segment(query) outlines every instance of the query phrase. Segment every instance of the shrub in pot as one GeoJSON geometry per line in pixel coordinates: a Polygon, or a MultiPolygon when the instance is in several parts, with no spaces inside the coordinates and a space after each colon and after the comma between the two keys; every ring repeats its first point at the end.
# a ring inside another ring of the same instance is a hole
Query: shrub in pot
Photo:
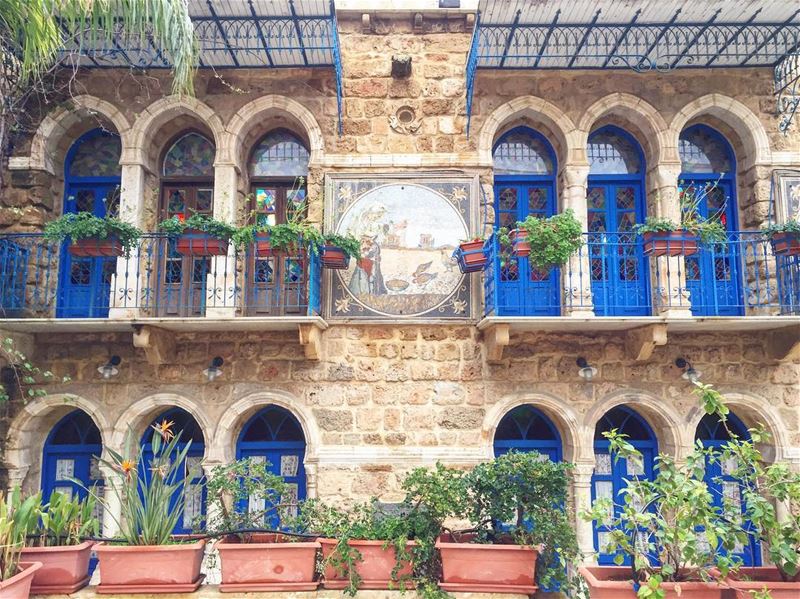
{"type": "Polygon", "coordinates": [[[480,236],[476,236],[468,240],[462,241],[453,253],[453,257],[455,258],[461,272],[466,273],[476,272],[484,270],[488,264],[489,258],[485,239],[480,236]]]}
{"type": "Polygon", "coordinates": [[[45,238],[51,241],[62,242],[69,239],[71,243],[68,250],[71,255],[81,257],[111,257],[128,256],[136,246],[142,234],[139,229],[116,218],[106,217],[99,217],[87,212],[66,213],[45,225],[44,234],[45,238]]]}
{"type": "Polygon", "coordinates": [[[795,220],[791,220],[784,223],[773,224],[763,228],[762,231],[772,245],[774,255],[784,255],[791,256],[800,255],[800,221],[795,220]]]}
{"type": "MultiPolygon", "coordinates": [[[[89,564],[93,542],[85,538],[98,535],[100,525],[94,516],[95,500],[91,497],[81,499],[53,491],[46,504],[42,504],[41,492],[34,496],[35,509],[28,511],[29,520],[26,526],[28,534],[22,553],[22,561],[41,562],[43,566],[34,574],[31,590],[34,594],[70,594],[87,585],[89,581],[89,564]]],[[[12,496],[12,508],[16,511],[23,501],[21,494],[17,488],[12,496]]]]}
{"type": "Polygon", "coordinates": [[[177,237],[176,250],[179,254],[187,256],[218,256],[227,254],[229,242],[237,229],[228,224],[214,219],[206,215],[195,213],[185,220],[176,216],[159,223],[159,229],[171,237],[177,237]]]}
{"type": "Polygon", "coordinates": [[[268,591],[290,591],[315,590],[318,586],[315,575],[317,553],[320,546],[316,540],[285,532],[253,532],[277,522],[277,518],[286,519],[287,509],[297,506],[284,505],[282,499],[287,489],[283,478],[271,472],[269,463],[246,458],[229,464],[214,467],[207,482],[208,510],[211,515],[205,524],[207,533],[225,535],[215,545],[221,564],[221,592],[268,591]],[[264,509],[253,509],[249,502],[250,497],[258,497],[264,509]]]}
{"type": "MultiPolygon", "coordinates": [[[[119,481],[99,498],[92,488],[84,487],[105,509],[108,514],[115,513],[109,503],[114,498],[121,507],[121,517],[116,523],[120,537],[119,541],[97,543],[94,548],[98,556],[100,581],[97,592],[103,594],[126,593],[168,593],[191,592],[197,590],[203,579],[200,570],[206,541],[174,536],[173,531],[184,512],[184,462],[192,442],[180,444],[181,433],[172,433],[173,423],[165,421],[153,426],[151,446],[153,458],[145,459],[137,436],[131,429],[126,436],[124,455],[108,448],[110,460],[100,459],[101,463],[119,474],[119,481]]],[[[83,486],[81,482],[74,478],[75,483],[83,486]]]]}
{"type": "Polygon", "coordinates": [[[546,270],[555,266],[563,266],[573,254],[579,251],[583,244],[582,226],[570,208],[563,212],[546,218],[540,218],[530,215],[523,221],[517,222],[517,228],[508,235],[512,245],[512,253],[518,256],[527,256],[531,265],[537,269],[546,270]]]}
{"type": "Polygon", "coordinates": [[[32,496],[20,501],[12,501],[10,506],[6,501],[6,496],[0,492],[0,599],[25,599],[29,596],[32,581],[35,574],[42,566],[41,562],[26,562],[21,560],[21,551],[24,546],[29,524],[35,516],[38,504],[36,496],[32,496]]]}

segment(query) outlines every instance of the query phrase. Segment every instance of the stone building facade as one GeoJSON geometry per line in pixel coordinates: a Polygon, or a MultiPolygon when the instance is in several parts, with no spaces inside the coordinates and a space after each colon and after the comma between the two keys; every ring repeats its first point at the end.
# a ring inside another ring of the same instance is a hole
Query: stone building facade
{"type": "MultiPolygon", "coordinates": [[[[250,418],[269,405],[285,409],[299,422],[304,440],[305,494],[336,502],[367,499],[399,500],[402,475],[413,467],[441,462],[468,466],[493,457],[498,426],[513,409],[529,404],[557,428],[563,459],[576,463],[573,492],[577,509],[591,503],[597,424],[616,406],[632,410],[651,427],[659,451],[682,457],[691,449],[702,414],[675,359],[683,358],[726,395],[736,415],[749,427],[762,422],[774,436],[768,454],[800,468],[800,376],[798,320],[775,309],[749,309],[739,318],[698,318],[666,288],[651,315],[640,319],[593,316],[591,290],[578,286],[579,307],[565,306],[558,317],[483,318],[481,274],[465,279],[478,300],[462,318],[400,317],[359,320],[324,306],[321,317],[237,325],[230,320],[245,318],[226,305],[207,304],[204,318],[152,319],[135,307],[111,307],[108,317],[87,323],[8,318],[0,326],[58,378],[68,374],[70,383],[50,385],[48,397],[11,403],[2,458],[8,482],[32,489],[42,484],[42,451],[55,424],[76,409],[84,411],[97,426],[104,447],[119,448],[129,427],[140,433],[166,409],[180,407],[194,417],[204,440],[204,469],[235,459],[241,431],[250,418]],[[118,375],[105,381],[96,369],[113,354],[122,358],[118,375]],[[224,359],[221,376],[209,383],[202,372],[216,355],[224,359]],[[598,372],[590,381],[579,377],[575,359],[585,357],[598,372]]],[[[238,69],[198,72],[195,98],[170,96],[168,76],[155,72],[140,77],[125,70],[88,70],[77,78],[74,96],[45,115],[33,136],[17,145],[10,161],[10,186],[3,190],[0,233],[35,232],[64,210],[64,162],[74,141],[100,126],[121,138],[120,217],[151,232],[159,219],[161,161],[168,145],[184,131],[197,131],[213,142],[213,215],[236,225],[245,222],[250,185],[247,164],[253,148],[270,130],[287,129],[303,142],[309,154],[307,179],[308,219],[322,226],[326,218],[326,179],[339,174],[384,177],[449,173],[477,180],[475,229],[491,231],[495,217],[494,146],[506,132],[524,126],[546,137],[556,157],[555,192],[558,209],[570,208],[588,225],[589,134],[608,125],[625,130],[640,146],[645,167],[643,192],[648,215],[679,215],[680,133],[698,123],[717,131],[733,148],[739,230],[756,231],[770,219],[773,170],[800,168],[800,132],[781,134],[776,127],[771,69],[680,70],[668,73],[585,71],[479,71],[468,136],[464,70],[472,36],[471,15],[426,18],[422,29],[401,13],[374,18],[368,30],[358,14],[339,15],[343,76],[343,132],[338,132],[334,72],[321,69],[238,69]],[[411,75],[401,80],[392,76],[392,54],[412,57],[411,75]]],[[[591,526],[576,519],[582,548],[589,555],[596,551],[591,526]]]]}

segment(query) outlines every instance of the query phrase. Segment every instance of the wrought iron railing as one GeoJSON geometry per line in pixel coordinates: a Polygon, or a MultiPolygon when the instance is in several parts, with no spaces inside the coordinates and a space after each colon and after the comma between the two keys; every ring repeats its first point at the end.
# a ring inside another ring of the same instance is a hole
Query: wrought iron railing
{"type": "Polygon", "coordinates": [[[0,317],[189,317],[215,315],[220,316],[300,316],[320,314],[320,262],[317,255],[303,251],[285,253],[275,252],[263,257],[257,256],[254,247],[239,251],[231,247],[224,256],[185,256],[178,253],[175,239],[155,234],[145,235],[128,257],[75,257],[69,255],[64,245],[48,241],[40,234],[0,235],[0,317]]]}
{"type": "Polygon", "coordinates": [[[598,316],[650,316],[677,309],[689,311],[696,316],[737,316],[787,314],[800,314],[800,256],[774,256],[770,243],[758,232],[730,232],[726,243],[700,244],[695,255],[684,256],[689,247],[681,247],[684,242],[673,242],[668,251],[680,255],[646,256],[641,238],[631,233],[584,233],[584,246],[564,267],[546,270],[531,267],[528,258],[518,258],[493,235],[487,242],[490,258],[484,277],[485,316],[556,316],[591,311],[598,316]]]}

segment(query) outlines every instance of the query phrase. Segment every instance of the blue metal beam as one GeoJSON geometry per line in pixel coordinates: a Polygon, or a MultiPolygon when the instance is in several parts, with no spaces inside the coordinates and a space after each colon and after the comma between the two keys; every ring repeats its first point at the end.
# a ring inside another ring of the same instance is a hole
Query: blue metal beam
{"type": "Polygon", "coordinates": [[[558,9],[550,26],[548,29],[542,44],[538,53],[534,64],[534,68],[538,67],[539,63],[552,35],[553,31],[558,23],[559,18],[561,13],[561,9],[558,9]]]}
{"type": "Polygon", "coordinates": [[[239,62],[234,51],[231,46],[224,28],[222,25],[210,0],[206,0],[207,5],[213,19],[218,29],[228,51],[235,66],[240,67],[239,62]]]}
{"type": "Polygon", "coordinates": [[[679,62],[683,59],[692,47],[696,44],[699,39],[708,28],[712,26],[717,17],[721,12],[722,9],[718,9],[705,25],[702,27],[687,45],[677,58],[673,61],[670,67],[675,68],[679,62]]]}
{"type": "Polygon", "coordinates": [[[308,59],[306,54],[306,50],[303,42],[302,33],[294,5],[294,0],[289,0],[289,5],[292,16],[292,19],[294,23],[295,29],[302,55],[305,65],[308,65],[308,59]]]}
{"type": "Polygon", "coordinates": [[[800,9],[798,9],[791,17],[778,27],[758,46],[743,60],[740,66],[744,66],[753,58],[769,43],[781,32],[787,27],[792,24],[792,22],[800,13],[800,9]]]}
{"type": "Polygon", "coordinates": [[[641,9],[638,9],[635,13],[630,23],[626,27],[620,36],[617,38],[613,47],[608,53],[602,66],[604,69],[616,54],[616,52],[624,39],[626,39],[629,32],[635,25],[641,13],[641,9]]]}
{"type": "Polygon", "coordinates": [[[645,57],[649,57],[656,48],[665,35],[676,21],[682,10],[681,8],[678,8],[673,16],[670,20],[661,30],[658,35],[653,42],[649,46],[644,54],[645,57]]]}
{"type": "Polygon", "coordinates": [[[270,66],[274,66],[274,61],[273,61],[267,40],[265,38],[259,22],[258,17],[253,4],[252,0],[248,0],[249,9],[251,14],[253,18],[253,22],[257,32],[260,40],[265,51],[268,62],[270,66]]]}
{"type": "Polygon", "coordinates": [[[588,38],[601,13],[601,9],[598,9],[593,18],[591,22],[587,28],[583,36],[567,66],[567,68],[572,68],[573,65],[585,45],[588,38]]]}
{"type": "Polygon", "coordinates": [[[500,63],[500,68],[503,68],[511,44],[517,27],[521,16],[521,10],[517,10],[517,12],[513,23],[511,24],[500,63]]]}
{"type": "Polygon", "coordinates": [[[330,7],[331,15],[330,20],[331,24],[332,46],[332,57],[336,84],[338,117],[338,135],[343,135],[343,79],[341,53],[340,49],[338,33],[338,25],[335,8],[335,0],[330,0],[330,7]]]}

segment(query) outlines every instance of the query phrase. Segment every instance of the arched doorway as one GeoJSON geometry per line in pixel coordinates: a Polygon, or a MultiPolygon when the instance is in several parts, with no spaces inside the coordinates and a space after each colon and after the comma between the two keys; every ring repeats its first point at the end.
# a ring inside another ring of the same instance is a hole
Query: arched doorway
{"type": "Polygon", "coordinates": [[[643,222],[645,217],[644,176],[646,170],[644,156],[638,143],[631,135],[618,127],[605,126],[592,133],[588,140],[588,156],[590,164],[587,193],[590,270],[594,309],[596,315],[611,316],[634,316],[649,315],[651,311],[649,272],[642,247],[633,231],[635,224],[643,222]]]}
{"type": "MultiPolygon", "coordinates": [[[[707,461],[705,469],[704,479],[713,498],[714,505],[723,510],[727,503],[733,511],[739,506],[737,512],[727,515],[731,520],[741,519],[741,512],[744,508],[742,499],[741,484],[732,475],[737,466],[735,462],[725,461],[707,461]]],[[[695,437],[696,441],[701,441],[705,448],[720,448],[732,439],[732,435],[743,440],[749,440],[750,436],[747,428],[735,414],[730,413],[727,418],[727,427],[713,414],[705,415],[697,426],[695,437]]],[[[747,546],[737,547],[734,553],[742,559],[745,566],[760,566],[762,561],[760,543],[752,536],[747,546]]]]}
{"type": "Polygon", "coordinates": [[[202,516],[205,512],[205,487],[201,483],[204,475],[202,461],[205,450],[203,433],[195,418],[184,409],[175,407],[168,409],[155,418],[144,433],[142,439],[142,451],[146,476],[150,476],[149,465],[153,459],[152,438],[155,432],[152,427],[165,421],[174,423],[171,428],[176,435],[181,432],[180,441],[177,446],[180,451],[191,441],[191,444],[182,464],[177,466],[181,474],[176,481],[182,485],[173,498],[172,505],[179,500],[178,492],[183,495],[184,513],[173,531],[177,534],[188,534],[198,527],[202,516]]]}
{"type": "Polygon", "coordinates": [[[95,487],[97,495],[102,495],[104,480],[99,468],[99,457],[103,451],[100,431],[90,416],[80,409],[76,409],[65,416],[53,427],[45,442],[43,452],[41,488],[46,499],[54,490],[70,496],[87,497],[87,492],[83,487],[90,488],[95,487]],[[71,479],[80,480],[83,486],[72,481],[71,479]]]}
{"type": "MultiPolygon", "coordinates": [[[[721,134],[706,125],[694,125],[683,130],[680,135],[679,152],[682,166],[679,185],[682,198],[696,198],[691,203],[699,218],[720,222],[728,233],[729,243],[707,245],[697,254],[685,258],[686,285],[689,292],[693,314],[700,316],[735,316],[744,314],[744,304],[741,290],[742,270],[739,240],[732,237],[733,232],[738,231],[738,220],[735,190],[735,158],[731,146],[721,134]]],[[[689,202],[683,200],[684,210],[689,202]]]]}
{"type": "MultiPolygon", "coordinates": [[[[99,217],[118,216],[119,212],[121,167],[120,168],[121,142],[119,136],[101,129],[95,129],[86,133],[74,142],[67,154],[65,162],[65,191],[63,213],[87,212],[99,217]]],[[[59,318],[107,318],[110,298],[110,282],[116,267],[116,257],[74,257],[66,250],[70,240],[65,240],[60,253],[59,284],[56,313],[59,318]]]]}
{"type": "MultiPolygon", "coordinates": [[[[502,135],[493,148],[495,215],[495,227],[515,228],[517,221],[524,220],[527,216],[546,217],[552,216],[556,212],[555,177],[557,170],[556,155],[547,139],[540,133],[526,127],[517,127],[502,135]]],[[[560,269],[553,268],[546,271],[531,267],[527,258],[518,258],[510,255],[510,248],[501,248],[496,253],[494,266],[497,303],[503,315],[516,315],[537,316],[560,315],[560,269]]]]}
{"type": "MultiPolygon", "coordinates": [[[[278,406],[271,405],[259,411],[244,425],[237,442],[237,459],[247,458],[268,462],[270,471],[283,477],[287,484],[289,497],[282,497],[282,504],[291,504],[306,498],[306,477],[304,463],[306,442],[300,423],[289,411],[278,406]]],[[[261,511],[265,510],[264,499],[259,497],[250,497],[248,505],[240,508],[261,511]]],[[[279,524],[276,516],[271,522],[265,522],[265,525],[274,527],[279,524]]],[[[296,509],[288,508],[285,513],[296,514],[296,509]]]]}
{"type": "MultiPolygon", "coordinates": [[[[649,479],[653,478],[654,462],[657,451],[657,439],[652,429],[643,417],[627,406],[618,406],[607,412],[596,425],[594,439],[595,467],[592,479],[592,501],[599,499],[611,499],[615,505],[608,521],[621,515],[621,510],[616,506],[624,501],[620,493],[627,487],[626,480],[634,476],[649,479]],[[610,443],[602,434],[615,429],[626,436],[628,440],[641,454],[643,460],[639,463],[622,458],[615,460],[610,451],[610,443]]],[[[594,543],[600,565],[614,565],[614,554],[604,553],[608,543],[609,524],[605,522],[594,522],[594,543]]],[[[626,557],[625,565],[629,565],[629,557],[626,557]]]]}
{"type": "Polygon", "coordinates": [[[506,414],[500,422],[496,430],[494,440],[494,456],[498,457],[512,450],[523,452],[536,452],[552,461],[562,461],[562,444],[560,435],[558,430],[549,418],[532,405],[524,404],[513,409],[506,414]]]}

